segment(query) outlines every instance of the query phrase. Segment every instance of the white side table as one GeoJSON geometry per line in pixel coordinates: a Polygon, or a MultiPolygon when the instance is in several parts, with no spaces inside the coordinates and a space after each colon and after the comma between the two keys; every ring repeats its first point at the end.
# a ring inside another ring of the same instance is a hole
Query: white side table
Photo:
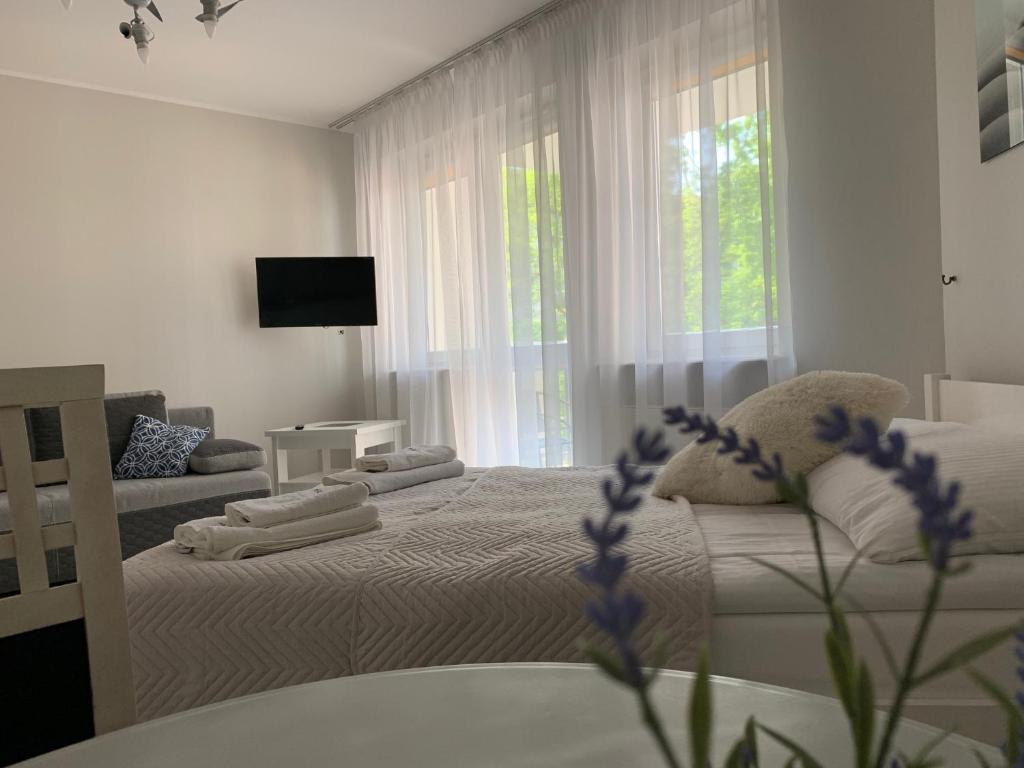
{"type": "Polygon", "coordinates": [[[379,420],[375,421],[332,421],[307,424],[301,430],[291,427],[268,430],[264,434],[272,440],[271,459],[273,489],[274,495],[312,488],[319,484],[324,475],[351,467],[357,458],[363,456],[368,448],[390,445],[394,451],[404,446],[402,434],[405,422],[401,420],[379,420]],[[321,469],[317,472],[292,478],[288,470],[288,450],[317,450],[320,454],[321,469]],[[349,450],[352,464],[348,467],[332,467],[331,450],[349,450]]]}

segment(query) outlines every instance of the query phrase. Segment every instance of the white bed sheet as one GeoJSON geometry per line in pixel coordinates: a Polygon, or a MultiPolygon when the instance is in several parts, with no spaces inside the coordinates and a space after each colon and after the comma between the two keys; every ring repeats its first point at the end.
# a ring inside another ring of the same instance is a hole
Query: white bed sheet
{"type": "MultiPolygon", "coordinates": [[[[820,606],[814,598],[778,574],[749,559],[752,555],[784,568],[814,585],[819,583],[817,564],[807,519],[796,508],[786,505],[746,506],[696,505],[692,506],[702,529],[711,563],[715,592],[714,614],[781,613],[819,612],[820,606]]],[[[948,580],[941,606],[942,610],[1024,610],[1024,555],[982,555],[959,559],[971,562],[968,573],[948,580]]],[[[880,565],[865,558],[857,563],[844,591],[866,612],[919,610],[929,578],[928,565],[922,561],[880,565]]],[[[836,581],[856,552],[846,535],[826,520],[819,521],[829,574],[836,581]]]]}

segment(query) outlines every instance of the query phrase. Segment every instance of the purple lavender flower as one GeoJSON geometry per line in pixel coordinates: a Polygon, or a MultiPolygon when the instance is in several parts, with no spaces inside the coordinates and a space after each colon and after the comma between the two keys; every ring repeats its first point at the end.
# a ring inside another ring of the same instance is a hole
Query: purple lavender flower
{"type": "Polygon", "coordinates": [[[826,443],[843,444],[843,450],[854,455],[861,456],[878,469],[894,472],[893,483],[907,490],[920,513],[918,527],[931,564],[938,572],[947,570],[952,550],[956,542],[968,539],[972,534],[973,511],[967,510],[957,511],[961,488],[955,481],[944,486],[939,482],[935,457],[917,452],[908,460],[905,434],[896,430],[883,435],[874,421],[866,418],[853,423],[844,409],[836,406],[830,409],[829,415],[816,417],[818,439],[826,443]]]}
{"type": "MultiPolygon", "coordinates": [[[[620,591],[619,585],[628,565],[628,557],[613,550],[628,536],[629,527],[619,519],[636,510],[643,501],[639,490],[649,485],[654,477],[652,472],[640,469],[638,465],[662,463],[670,453],[663,441],[663,433],[659,431],[650,436],[641,428],[634,435],[633,459],[624,451],[616,462],[617,483],[610,479],[604,480],[603,491],[608,513],[599,524],[589,519],[584,521],[585,534],[596,546],[596,556],[593,562],[581,566],[578,571],[583,580],[599,588],[601,596],[587,604],[586,613],[589,620],[610,637],[616,648],[625,682],[638,690],[646,685],[639,657],[632,643],[632,635],[644,615],[645,605],[641,597],[630,591],[620,591]]],[[[757,441],[753,439],[743,442],[732,428],[721,430],[712,418],[688,413],[683,406],[664,410],[666,424],[678,427],[684,433],[698,432],[697,443],[719,441],[718,454],[735,454],[735,463],[751,466],[752,475],[766,482],[782,481],[785,476],[781,456],[776,453],[769,459],[765,458],[757,441]]]]}
{"type": "Polygon", "coordinates": [[[607,508],[607,515],[598,523],[589,518],[584,521],[584,532],[597,547],[594,561],[580,566],[578,571],[582,579],[599,588],[600,596],[586,605],[586,617],[613,640],[621,664],[625,682],[638,690],[646,685],[639,656],[632,642],[632,635],[644,615],[645,605],[641,597],[630,591],[620,591],[619,584],[628,564],[628,557],[614,550],[628,535],[629,525],[619,520],[635,511],[644,500],[639,491],[653,481],[654,474],[637,466],[663,462],[669,454],[660,430],[650,437],[642,428],[635,433],[633,446],[635,459],[632,463],[627,452],[620,454],[616,463],[617,483],[610,478],[604,481],[602,489],[607,508]]]}
{"type": "MultiPolygon", "coordinates": [[[[578,568],[582,578],[600,589],[599,597],[587,605],[587,617],[613,640],[618,656],[614,659],[592,648],[588,654],[605,671],[637,691],[645,721],[670,766],[680,766],[647,690],[654,676],[645,676],[632,637],[644,614],[645,604],[637,594],[619,588],[628,564],[627,556],[614,550],[626,539],[630,527],[620,519],[634,512],[643,501],[639,491],[653,481],[654,473],[638,468],[640,464],[662,462],[668,455],[661,431],[649,438],[642,429],[634,437],[634,462],[625,451],[616,462],[617,482],[607,478],[602,486],[608,512],[600,524],[588,519],[583,525],[588,538],[596,544],[595,560],[578,568]]],[[[915,680],[919,652],[935,609],[954,544],[971,536],[972,511],[958,509],[960,486],[956,483],[944,485],[938,479],[935,456],[917,453],[908,458],[904,433],[882,434],[873,420],[863,419],[854,424],[845,410],[837,407],[816,419],[818,440],[840,445],[844,451],[866,458],[874,467],[894,473],[893,483],[907,490],[920,513],[919,526],[922,543],[934,571],[930,597],[878,749],[877,766],[885,766],[895,728],[900,720],[903,702],[915,680]]],[[[665,423],[677,427],[681,433],[697,433],[696,440],[701,444],[717,441],[719,455],[731,455],[736,464],[749,466],[754,477],[774,484],[782,497],[800,506],[808,515],[820,564],[823,596],[833,617],[833,638],[845,638],[847,656],[853,656],[852,643],[843,630],[842,612],[834,603],[835,595],[830,591],[816,516],[809,503],[806,478],[802,475],[787,476],[779,453],[766,458],[757,440],[743,441],[733,428],[722,429],[714,420],[678,407],[664,409],[665,423]]],[[[735,745],[728,764],[746,766],[758,765],[754,732],[759,727],[751,718],[745,736],[735,745]]],[[[1017,634],[1018,679],[1024,687],[1024,631],[1017,634]]],[[[1024,730],[1017,733],[1021,749],[1011,768],[1024,768],[1024,730]]],[[[1024,688],[1017,692],[1016,703],[1024,714],[1024,688]]],[[[900,758],[892,758],[888,768],[899,768],[906,763],[900,758]]],[[[760,727],[779,742],[789,744],[776,733],[760,727]]],[[[865,759],[873,761],[869,743],[865,759]]],[[[704,758],[693,758],[700,765],[704,758]]]]}
{"type": "Polygon", "coordinates": [[[775,452],[768,460],[763,456],[759,443],[754,439],[750,439],[744,444],[732,427],[721,430],[713,418],[689,413],[682,405],[664,409],[665,423],[670,426],[677,426],[682,433],[699,433],[695,442],[702,444],[717,440],[721,443],[716,452],[722,455],[735,454],[734,462],[740,465],[752,465],[751,471],[754,477],[765,482],[776,482],[784,479],[785,475],[781,456],[775,452]]]}

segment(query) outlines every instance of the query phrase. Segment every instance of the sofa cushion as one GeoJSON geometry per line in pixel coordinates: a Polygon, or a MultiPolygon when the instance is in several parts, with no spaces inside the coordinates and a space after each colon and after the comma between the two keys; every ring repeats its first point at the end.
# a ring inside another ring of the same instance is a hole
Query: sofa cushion
{"type": "Polygon", "coordinates": [[[210,428],[209,439],[217,437],[215,426],[215,421],[213,408],[208,406],[190,406],[188,407],[168,408],[167,413],[168,417],[167,423],[173,425],[188,425],[201,428],[210,428]]]}
{"type": "Polygon", "coordinates": [[[186,426],[171,426],[159,420],[138,414],[127,448],[114,470],[114,479],[166,478],[183,476],[187,471],[189,456],[202,440],[207,437],[209,430],[186,426]]]}
{"type": "Polygon", "coordinates": [[[35,448],[33,456],[34,461],[47,461],[64,457],[59,411],[57,407],[28,409],[26,413],[29,419],[35,448]]]}
{"type": "Polygon", "coordinates": [[[161,391],[153,391],[117,394],[105,396],[104,404],[112,467],[117,466],[129,443],[134,427],[136,416],[141,415],[166,423],[167,419],[167,411],[165,397],[161,391]]]}
{"type": "MultiPolygon", "coordinates": [[[[245,494],[271,490],[271,479],[264,471],[251,470],[211,475],[188,474],[183,477],[118,480],[113,483],[116,507],[119,514],[188,503],[231,494],[245,494]]],[[[37,493],[41,521],[45,524],[63,523],[71,520],[69,491],[66,483],[40,488],[37,493]]],[[[10,530],[9,506],[6,493],[0,493],[0,532],[10,530]]]]}
{"type": "MultiPolygon", "coordinates": [[[[25,417],[26,429],[29,445],[30,454],[34,459],[35,455],[35,449],[34,440],[29,411],[25,410],[25,417]]],[[[3,466],[2,452],[0,452],[0,466],[3,466]]]]}
{"type": "MultiPolygon", "coordinates": [[[[143,415],[164,422],[168,421],[164,394],[156,390],[106,395],[104,403],[111,466],[115,468],[122,457],[129,441],[137,415],[143,415]]],[[[32,409],[28,411],[35,448],[34,458],[37,462],[62,458],[64,454],[59,411],[56,407],[32,409]]]]}
{"type": "Polygon", "coordinates": [[[213,474],[258,468],[266,464],[266,454],[263,448],[257,445],[240,440],[207,438],[198,445],[189,458],[189,468],[194,472],[202,474],[213,474]]]}

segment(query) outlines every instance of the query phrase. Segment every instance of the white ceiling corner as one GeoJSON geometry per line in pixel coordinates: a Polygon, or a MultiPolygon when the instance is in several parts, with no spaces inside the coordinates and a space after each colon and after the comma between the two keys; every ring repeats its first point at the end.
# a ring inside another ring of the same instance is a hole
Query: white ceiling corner
{"type": "Polygon", "coordinates": [[[120,0],[76,0],[68,12],[58,0],[4,0],[0,5],[0,73],[321,127],[543,5],[545,0],[247,0],[222,20],[215,39],[210,41],[194,17],[202,9],[198,0],[156,0],[166,22],[146,17],[156,36],[148,66],[139,63],[132,44],[119,35],[117,25],[130,17],[130,9],[120,0]]]}

